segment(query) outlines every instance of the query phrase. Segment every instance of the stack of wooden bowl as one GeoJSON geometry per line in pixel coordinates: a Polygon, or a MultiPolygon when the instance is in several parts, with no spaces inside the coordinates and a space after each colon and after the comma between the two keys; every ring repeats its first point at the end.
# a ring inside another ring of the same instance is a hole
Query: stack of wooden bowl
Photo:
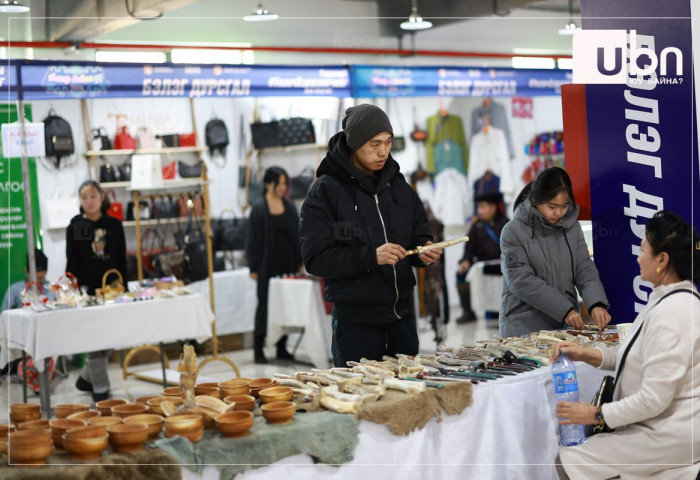
{"type": "Polygon", "coordinates": [[[27,403],[15,403],[10,406],[10,415],[9,417],[11,422],[16,425],[28,421],[41,419],[41,414],[40,405],[27,403]]]}
{"type": "Polygon", "coordinates": [[[87,460],[99,458],[108,445],[107,427],[103,425],[93,425],[69,429],[63,436],[63,446],[73,459],[80,460],[87,460]]]}
{"type": "Polygon", "coordinates": [[[165,437],[168,438],[178,435],[188,439],[193,443],[198,442],[202,438],[204,431],[204,427],[201,415],[191,415],[183,414],[167,417],[165,420],[165,437]]]}
{"type": "Polygon", "coordinates": [[[8,451],[10,464],[20,464],[41,465],[45,464],[53,449],[50,429],[25,430],[21,430],[10,433],[9,438],[9,446],[8,451]]]}

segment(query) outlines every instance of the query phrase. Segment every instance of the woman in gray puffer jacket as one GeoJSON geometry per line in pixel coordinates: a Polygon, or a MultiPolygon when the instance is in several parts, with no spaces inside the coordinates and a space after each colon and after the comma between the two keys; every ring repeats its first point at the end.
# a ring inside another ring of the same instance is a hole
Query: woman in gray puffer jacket
{"type": "Polygon", "coordinates": [[[499,318],[499,332],[501,337],[519,336],[545,329],[549,330],[562,328],[567,324],[576,329],[583,328],[577,289],[599,328],[603,328],[611,320],[608,312],[609,304],[596,268],[589,254],[578,219],[579,207],[575,203],[569,175],[562,169],[553,167],[544,171],[532,182],[525,187],[516,200],[513,220],[504,227],[501,236],[501,266],[503,274],[502,297],[499,318]]]}

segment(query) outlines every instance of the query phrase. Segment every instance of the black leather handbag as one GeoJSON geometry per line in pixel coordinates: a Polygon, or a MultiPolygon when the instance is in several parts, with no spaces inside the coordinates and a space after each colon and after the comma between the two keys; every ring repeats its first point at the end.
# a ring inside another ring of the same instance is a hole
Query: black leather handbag
{"type": "Polygon", "coordinates": [[[197,178],[201,177],[202,173],[202,162],[198,161],[193,164],[186,162],[182,161],[178,161],[178,172],[181,178],[197,178]]]}
{"type": "Polygon", "coordinates": [[[303,200],[308,192],[315,179],[315,173],[313,167],[306,167],[296,176],[291,179],[291,198],[294,200],[303,200]]]}
{"type": "Polygon", "coordinates": [[[245,250],[248,227],[248,220],[245,218],[224,218],[223,216],[226,211],[231,211],[227,209],[213,225],[215,229],[214,238],[214,250],[219,251],[245,250]]]}
{"type": "Polygon", "coordinates": [[[100,169],[99,179],[100,183],[106,183],[117,182],[121,180],[119,169],[114,165],[108,162],[106,162],[101,164],[100,169]]]}
{"type": "Polygon", "coordinates": [[[168,196],[169,197],[163,197],[153,200],[153,218],[173,218],[177,217],[177,205],[172,197],[168,196]]]}
{"type": "Polygon", "coordinates": [[[270,122],[257,122],[250,125],[254,147],[257,149],[267,148],[280,146],[280,126],[277,120],[270,122]]]}
{"type": "Polygon", "coordinates": [[[112,150],[112,143],[108,135],[105,127],[101,126],[101,127],[92,129],[93,141],[93,145],[99,147],[99,150],[112,150]]]}
{"type": "Polygon", "coordinates": [[[121,181],[130,181],[131,179],[131,162],[132,161],[128,160],[123,163],[116,168],[118,168],[119,174],[121,181]]]}
{"type": "Polygon", "coordinates": [[[310,119],[299,117],[293,117],[291,118],[279,120],[279,145],[284,146],[299,145],[304,144],[315,143],[315,132],[313,123],[310,119]]]}

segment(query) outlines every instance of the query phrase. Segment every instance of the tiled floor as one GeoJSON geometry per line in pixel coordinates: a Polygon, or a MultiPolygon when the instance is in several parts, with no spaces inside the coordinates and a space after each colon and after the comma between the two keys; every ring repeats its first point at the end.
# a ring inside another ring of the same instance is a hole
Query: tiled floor
{"type": "MultiPolygon", "coordinates": [[[[258,365],[253,362],[253,353],[251,348],[223,354],[238,366],[241,376],[253,378],[273,375],[277,373],[291,373],[312,368],[307,364],[297,364],[289,362],[272,362],[266,365],[258,365]]],[[[468,344],[477,339],[490,338],[497,333],[496,322],[490,323],[483,319],[467,324],[457,325],[454,320],[461,312],[461,308],[453,308],[451,312],[451,321],[447,324],[445,345],[456,346],[462,343],[468,344]]],[[[132,378],[123,379],[121,368],[117,363],[111,363],[109,369],[112,398],[124,398],[132,400],[143,396],[160,394],[163,385],[132,378]]],[[[89,394],[78,391],[74,386],[79,370],[71,370],[67,378],[56,377],[52,383],[51,406],[67,403],[82,403],[91,404],[92,400],[89,394]]],[[[0,379],[0,423],[5,423],[8,416],[9,404],[23,401],[21,384],[6,377],[0,379]]],[[[235,377],[233,370],[226,362],[214,361],[207,364],[199,375],[221,381],[235,377]]],[[[421,352],[430,353],[435,351],[434,333],[426,321],[419,319],[418,326],[421,352]]],[[[39,403],[39,397],[30,391],[28,395],[28,402],[39,403]]],[[[302,346],[296,354],[299,361],[304,361],[305,357],[302,346]]],[[[149,368],[158,368],[159,364],[134,367],[134,369],[149,368]]],[[[176,369],[176,362],[171,362],[171,368],[176,369]]]]}

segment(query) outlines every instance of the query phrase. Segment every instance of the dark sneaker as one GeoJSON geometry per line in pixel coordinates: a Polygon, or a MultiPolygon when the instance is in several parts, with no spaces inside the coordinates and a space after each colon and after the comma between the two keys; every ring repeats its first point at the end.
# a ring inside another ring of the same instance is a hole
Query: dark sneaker
{"type": "Polygon", "coordinates": [[[93,390],[92,384],[86,380],[79,376],[76,382],[75,387],[79,390],[85,392],[92,392],[93,390]]]}
{"type": "Polygon", "coordinates": [[[98,402],[104,400],[106,400],[110,398],[110,393],[108,390],[107,392],[99,393],[92,392],[92,397],[94,402],[98,402]]]}

